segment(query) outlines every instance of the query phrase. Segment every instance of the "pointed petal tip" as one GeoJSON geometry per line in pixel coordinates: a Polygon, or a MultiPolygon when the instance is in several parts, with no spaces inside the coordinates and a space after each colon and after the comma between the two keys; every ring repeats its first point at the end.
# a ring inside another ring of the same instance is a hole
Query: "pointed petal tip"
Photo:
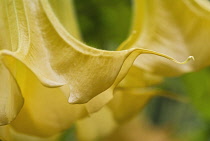
{"type": "Polygon", "coordinates": [[[163,53],[160,53],[152,50],[146,49],[140,48],[142,49],[138,49],[143,53],[141,54],[152,54],[163,57],[172,61],[178,64],[185,64],[189,62],[191,60],[195,61],[193,60],[195,60],[194,56],[189,56],[185,61],[181,62],[175,59],[174,58],[163,53]]]}
{"type": "Polygon", "coordinates": [[[68,101],[70,104],[76,104],[80,103],[80,100],[75,94],[71,93],[69,98],[68,101]]]}

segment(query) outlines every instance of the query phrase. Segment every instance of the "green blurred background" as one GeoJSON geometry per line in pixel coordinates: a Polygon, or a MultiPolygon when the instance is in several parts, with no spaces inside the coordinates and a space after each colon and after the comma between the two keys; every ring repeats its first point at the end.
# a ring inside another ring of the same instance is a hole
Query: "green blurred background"
{"type": "MultiPolygon", "coordinates": [[[[148,103],[143,112],[152,124],[159,127],[170,127],[170,128],[176,136],[187,141],[210,141],[210,80],[210,68],[206,68],[200,71],[192,73],[186,74],[180,77],[168,78],[165,79],[164,83],[156,87],[161,89],[166,90],[177,95],[181,97],[185,97],[185,102],[175,100],[161,97],[155,97],[148,103]]],[[[82,35],[83,41],[87,44],[94,47],[101,49],[108,50],[114,50],[118,47],[120,43],[126,39],[129,34],[132,16],[132,0],[76,0],[74,2],[78,20],[79,25],[82,35]]],[[[62,141],[76,141],[75,132],[74,126],[68,130],[62,138],[62,141]]]]}

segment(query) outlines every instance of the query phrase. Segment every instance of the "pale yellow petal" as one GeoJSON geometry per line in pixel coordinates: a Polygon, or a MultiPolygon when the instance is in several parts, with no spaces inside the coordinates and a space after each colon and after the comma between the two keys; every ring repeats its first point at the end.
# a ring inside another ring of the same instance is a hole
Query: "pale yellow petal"
{"type": "MultiPolygon", "coordinates": [[[[18,83],[21,88],[22,94],[25,100],[25,102],[21,111],[16,118],[10,125],[13,128],[18,132],[27,135],[31,136],[44,137],[48,137],[61,132],[71,127],[71,126],[75,121],[101,109],[105,104],[109,102],[112,97],[111,93],[106,93],[99,95],[92,99],[86,104],[69,104],[68,101],[63,93],[63,89],[65,92],[67,85],[59,88],[48,88],[42,85],[39,81],[33,74],[33,73],[25,69],[24,73],[24,77],[29,79],[23,79],[23,82],[19,77],[18,83]]],[[[21,65],[18,66],[21,68],[21,65]]]]}
{"type": "MultiPolygon", "coordinates": [[[[40,136],[47,137],[63,131],[67,129],[77,120],[89,114],[97,111],[101,109],[105,104],[109,102],[112,97],[111,93],[104,93],[97,96],[84,105],[85,104],[69,104],[66,98],[63,93],[63,91],[68,91],[68,86],[66,85],[62,87],[58,88],[48,88],[42,85],[36,77],[26,68],[23,67],[25,65],[17,64],[18,68],[22,70],[22,74],[15,73],[17,74],[16,78],[18,78],[17,81],[21,89],[25,102],[23,107],[21,111],[16,118],[11,124],[14,129],[23,134],[36,136],[40,136]]],[[[19,108],[17,104],[13,105],[10,102],[8,106],[15,106],[14,108],[19,108]]],[[[16,98],[14,102],[20,103],[18,102],[22,102],[16,98]]],[[[7,87],[13,85],[12,84],[7,84],[7,87]]],[[[6,84],[5,82],[1,84],[6,84]]],[[[13,100],[15,99],[10,99],[13,100]]],[[[4,99],[3,100],[4,103],[4,99]]]]}
{"type": "MultiPolygon", "coordinates": [[[[0,85],[0,125],[7,124],[11,122],[16,116],[19,112],[23,104],[23,99],[21,93],[21,91],[17,83],[16,71],[12,71],[15,72],[11,74],[11,70],[9,70],[1,60],[2,59],[0,54],[0,56],[0,76],[1,80],[0,85]]],[[[11,1],[0,0],[0,49],[0,53],[1,55],[1,50],[5,49],[7,50],[16,51],[18,48],[18,32],[17,24],[16,11],[14,7],[14,3],[11,3],[11,1]]],[[[19,68],[19,72],[21,72],[23,68],[19,68]]],[[[18,63],[13,66],[18,67],[18,63]]],[[[18,76],[23,77],[23,73],[18,76]]],[[[23,14],[19,17],[22,18],[23,14]]],[[[24,40],[20,41],[24,43],[24,40]]],[[[16,6],[19,7],[19,5],[16,6]]]]}
{"type": "Polygon", "coordinates": [[[15,120],[10,124],[16,131],[27,135],[44,137],[48,137],[61,132],[70,128],[73,123],[77,120],[83,117],[88,115],[85,105],[81,104],[80,105],[74,104],[69,104],[68,101],[60,88],[48,88],[43,86],[39,81],[33,74],[32,72],[26,72],[24,73],[27,78],[24,83],[18,82],[21,88],[23,96],[25,100],[23,107],[20,112],[17,116],[15,120]]]}
{"type": "MultiPolygon", "coordinates": [[[[18,47],[18,31],[17,22],[16,11],[14,5],[15,4],[10,1],[12,0],[6,0],[8,1],[2,0],[0,0],[0,35],[0,50],[5,49],[11,50],[12,51],[16,51],[18,47]],[[7,5],[9,6],[6,6],[7,5]]],[[[23,15],[20,15],[20,17],[21,19],[23,15]]]]}
{"type": "Polygon", "coordinates": [[[144,69],[139,68],[135,66],[132,66],[129,71],[127,75],[125,77],[119,84],[117,87],[120,88],[118,87],[127,88],[144,88],[148,86],[150,86],[161,83],[163,81],[163,77],[153,74],[143,70],[144,69]]]}
{"type": "Polygon", "coordinates": [[[16,80],[14,78],[6,68],[0,62],[0,126],[3,125],[10,123],[11,121],[15,119],[16,115],[18,114],[21,109],[23,105],[23,98],[21,94],[21,92],[18,85],[17,84],[16,80]]]}
{"type": "Polygon", "coordinates": [[[90,100],[88,103],[85,103],[86,108],[89,114],[90,114],[94,113],[98,111],[105,105],[113,98],[112,91],[108,90],[107,90],[103,92],[98,95],[90,100]]]}
{"type": "MultiPolygon", "coordinates": [[[[210,65],[210,60],[209,56],[210,52],[210,44],[209,40],[210,32],[210,5],[209,1],[205,0],[183,0],[173,1],[153,0],[149,1],[145,0],[135,0],[135,12],[132,31],[135,32],[136,41],[132,41],[132,47],[138,47],[140,46],[145,48],[150,49],[167,54],[179,60],[183,59],[187,56],[191,55],[195,57],[195,61],[188,63],[184,65],[179,65],[175,64],[156,56],[145,55],[139,56],[137,60],[135,61],[135,65],[139,66],[147,71],[153,72],[165,76],[170,76],[179,75],[187,72],[194,71],[198,70],[209,65],[210,65]]],[[[122,47],[119,49],[127,49],[131,47],[130,45],[126,47],[122,47]]]]}

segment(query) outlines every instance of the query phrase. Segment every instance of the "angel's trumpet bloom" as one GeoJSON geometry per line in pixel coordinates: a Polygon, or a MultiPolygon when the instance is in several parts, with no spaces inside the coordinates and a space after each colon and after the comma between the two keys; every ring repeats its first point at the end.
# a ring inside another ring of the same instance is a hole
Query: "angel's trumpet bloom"
{"type": "MultiPolygon", "coordinates": [[[[142,49],[146,46],[136,45],[132,44],[139,41],[137,37],[140,31],[135,31],[139,28],[134,28],[135,30],[128,39],[119,47],[125,50],[113,51],[107,51],[96,49],[86,45],[77,39],[79,35],[72,27],[73,23],[70,26],[64,22],[62,16],[56,13],[56,4],[50,5],[49,0],[0,0],[0,74],[1,78],[0,87],[0,125],[8,124],[13,121],[10,126],[18,132],[34,136],[51,136],[60,132],[68,128],[76,120],[98,110],[112,98],[113,91],[120,81],[125,77],[136,58],[142,54],[150,54],[160,56],[181,64],[186,62],[179,62],[167,55],[146,49],[142,49]]],[[[138,21],[141,17],[139,6],[135,11],[135,15],[134,19],[138,21]]],[[[136,0],[135,4],[140,6],[140,3],[136,0]]],[[[188,60],[193,57],[189,57],[188,60]]]]}

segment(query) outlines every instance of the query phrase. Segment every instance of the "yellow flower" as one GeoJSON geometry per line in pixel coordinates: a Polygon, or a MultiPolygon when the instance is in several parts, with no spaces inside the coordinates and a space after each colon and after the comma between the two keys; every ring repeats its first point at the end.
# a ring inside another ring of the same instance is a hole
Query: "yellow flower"
{"type": "MultiPolygon", "coordinates": [[[[164,71],[165,67],[162,69],[157,69],[151,64],[157,61],[159,66],[166,66],[160,63],[160,59],[153,60],[149,62],[142,61],[142,65],[139,58],[135,61],[140,54],[153,54],[164,57],[175,62],[181,63],[166,55],[142,48],[157,47],[157,51],[164,52],[173,56],[177,56],[177,52],[182,52],[178,49],[169,48],[171,44],[164,45],[164,49],[158,50],[161,45],[153,43],[153,34],[149,34],[148,29],[143,21],[154,23],[151,19],[157,19],[156,15],[151,18],[143,12],[148,12],[145,5],[147,1],[134,0],[136,7],[134,13],[134,22],[132,32],[129,38],[119,47],[118,51],[107,51],[95,49],[84,44],[75,38],[79,38],[79,34],[76,29],[76,25],[72,11],[72,7],[68,7],[67,1],[63,0],[59,1],[71,11],[72,15],[72,21],[65,22],[66,17],[58,12],[66,9],[60,9],[54,0],[50,4],[48,0],[32,0],[28,1],[18,0],[0,0],[0,75],[1,79],[0,86],[0,92],[1,96],[0,101],[0,125],[10,124],[0,128],[0,137],[7,138],[15,132],[19,132],[28,135],[42,137],[49,137],[58,134],[68,128],[77,120],[97,111],[112,98],[113,90],[126,75],[133,64],[134,60],[136,65],[150,71],[154,70],[164,71]],[[147,62],[149,67],[142,66],[147,62]],[[169,53],[174,51],[174,54],[169,53]]],[[[181,67],[175,66],[180,72],[187,72],[186,67],[181,67]]],[[[174,38],[180,34],[177,34],[172,38],[167,39],[174,44],[174,38]]],[[[115,102],[108,105],[115,111],[115,102]]],[[[181,54],[180,60],[190,54],[181,54]]],[[[174,66],[174,64],[167,62],[167,66],[174,66]]],[[[181,1],[176,5],[186,4],[181,1]]],[[[165,2],[168,7],[172,4],[165,2]]],[[[145,103],[144,102],[137,107],[139,108],[145,103]]],[[[171,31],[167,35],[171,35],[171,31]]],[[[171,30],[166,29],[166,32],[171,30]]],[[[180,46],[181,49],[185,47],[180,46]]]]}

